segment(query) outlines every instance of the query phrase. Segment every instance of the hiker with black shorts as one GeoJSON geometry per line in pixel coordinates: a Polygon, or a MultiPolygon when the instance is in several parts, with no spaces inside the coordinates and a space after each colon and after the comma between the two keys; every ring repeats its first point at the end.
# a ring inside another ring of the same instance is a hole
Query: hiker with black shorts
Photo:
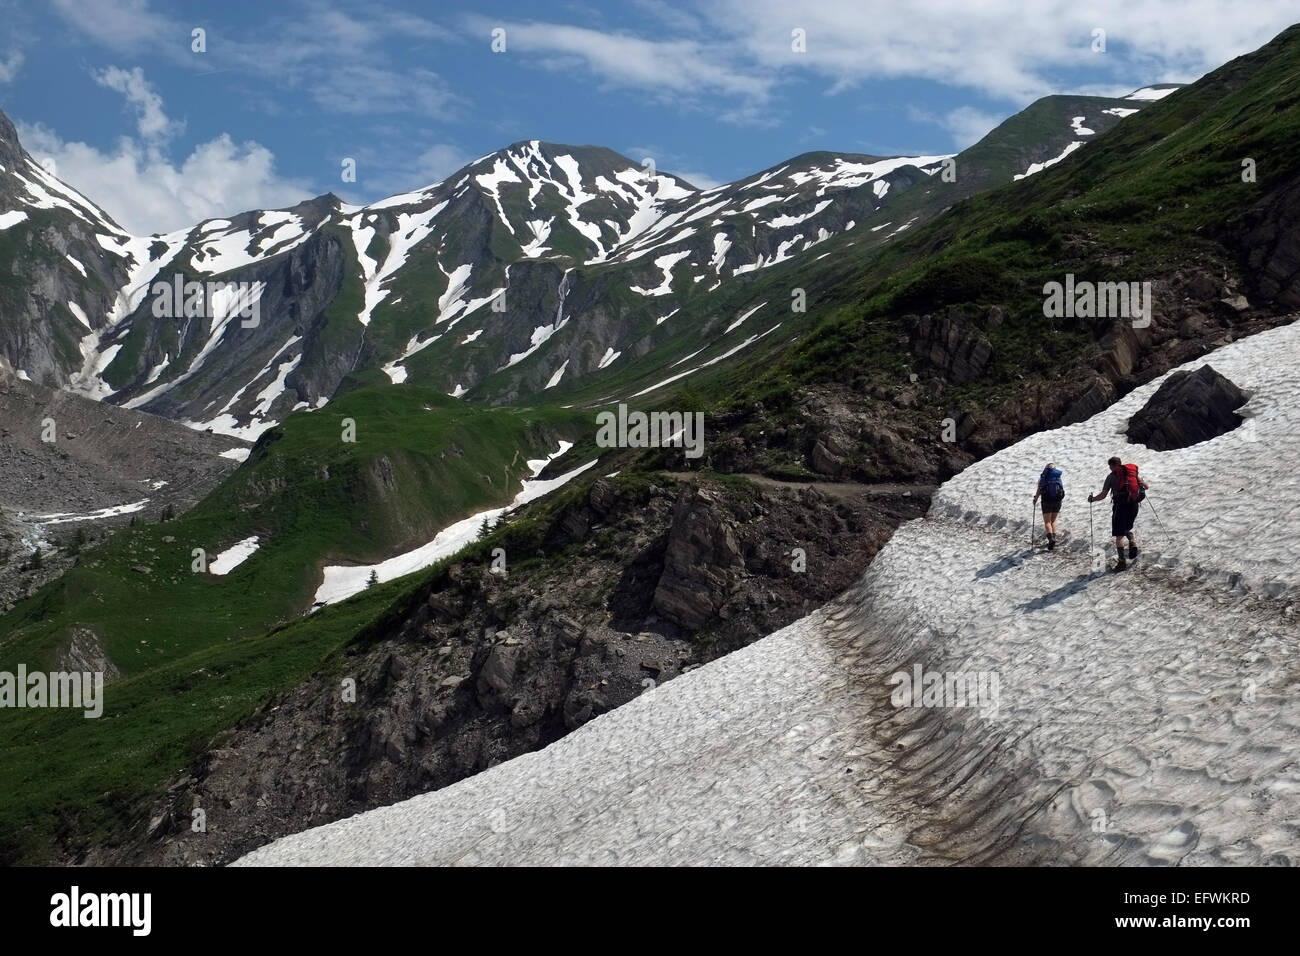
{"type": "Polygon", "coordinates": [[[1134,559],[1139,554],[1133,529],[1141,501],[1148,486],[1138,475],[1138,466],[1134,464],[1123,464],[1120,458],[1114,456],[1107,461],[1111,472],[1105,480],[1101,494],[1088,496],[1088,502],[1104,500],[1109,492],[1113,494],[1112,533],[1115,539],[1118,558],[1116,570],[1123,570],[1127,566],[1123,542],[1126,537],[1129,542],[1127,553],[1128,559],[1134,559]]]}
{"type": "Polygon", "coordinates": [[[1042,497],[1042,511],[1049,551],[1054,550],[1056,539],[1056,522],[1065,494],[1062,478],[1062,472],[1049,461],[1040,476],[1034,498],[1035,503],[1042,497]]]}

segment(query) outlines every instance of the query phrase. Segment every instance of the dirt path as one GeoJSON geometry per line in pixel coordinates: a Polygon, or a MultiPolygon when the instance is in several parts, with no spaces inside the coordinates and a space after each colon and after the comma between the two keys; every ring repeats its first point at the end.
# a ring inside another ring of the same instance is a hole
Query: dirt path
{"type": "MultiPolygon", "coordinates": [[[[906,495],[920,497],[931,495],[937,488],[933,485],[888,483],[872,483],[808,481],[786,481],[751,473],[741,473],[734,476],[746,479],[762,487],[793,491],[810,488],[837,499],[848,499],[863,496],[877,497],[897,495],[906,495]]],[[[696,481],[700,476],[696,472],[667,472],[669,476],[682,481],[696,481]]]]}

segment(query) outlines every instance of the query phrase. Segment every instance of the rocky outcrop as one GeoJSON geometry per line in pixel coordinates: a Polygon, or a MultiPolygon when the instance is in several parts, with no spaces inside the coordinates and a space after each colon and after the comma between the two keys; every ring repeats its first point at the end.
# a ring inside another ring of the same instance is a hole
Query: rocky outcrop
{"type": "Polygon", "coordinates": [[[1234,411],[1247,401],[1247,396],[1230,381],[1207,364],[1192,372],[1180,372],[1169,376],[1144,407],[1131,417],[1127,434],[1130,441],[1161,451],[1188,447],[1219,436],[1238,427],[1244,419],[1234,411]]]}
{"type": "Polygon", "coordinates": [[[1115,387],[1108,378],[1098,375],[1086,385],[1068,407],[1061,419],[1060,424],[1070,424],[1086,420],[1110,405],[1115,400],[1115,387]]]}
{"type": "Polygon", "coordinates": [[[68,638],[55,654],[52,669],[56,671],[103,673],[105,684],[120,678],[120,671],[111,659],[98,636],[91,628],[80,626],[75,626],[70,629],[68,638]]]}
{"type": "Polygon", "coordinates": [[[1245,272],[1256,290],[1252,295],[1282,311],[1300,308],[1300,183],[1293,180],[1259,200],[1246,215],[1244,229],[1236,239],[1243,250],[1247,268],[1245,272]]]}
{"type": "Polygon", "coordinates": [[[744,569],[744,563],[732,527],[718,508],[718,494],[695,487],[686,487],[676,502],[666,551],[664,572],[655,591],[652,606],[660,615],[691,632],[698,630],[711,619],[726,600],[731,572],[744,569]]]}
{"type": "Polygon", "coordinates": [[[903,322],[908,329],[911,349],[915,356],[935,368],[952,384],[959,384],[979,377],[992,358],[993,349],[987,338],[966,326],[961,319],[950,316],[904,316],[903,322]]]}

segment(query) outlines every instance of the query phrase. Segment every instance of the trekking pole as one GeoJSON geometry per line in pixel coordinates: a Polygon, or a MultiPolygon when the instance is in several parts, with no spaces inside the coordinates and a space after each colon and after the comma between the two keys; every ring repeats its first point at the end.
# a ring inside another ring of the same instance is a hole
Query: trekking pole
{"type": "Polygon", "coordinates": [[[1036,529],[1036,518],[1035,514],[1036,510],[1036,502],[1031,502],[1031,550],[1034,545],[1034,537],[1036,529]]]}
{"type": "Polygon", "coordinates": [[[1090,506],[1089,512],[1090,520],[1090,554],[1095,553],[1095,545],[1093,529],[1093,502],[1090,496],[1089,502],[1090,506]]]}
{"type": "Polygon", "coordinates": [[[1161,522],[1149,496],[1142,500],[1146,503],[1152,512],[1159,527],[1166,538],[1172,544],[1172,539],[1162,521],[1161,522]]]}

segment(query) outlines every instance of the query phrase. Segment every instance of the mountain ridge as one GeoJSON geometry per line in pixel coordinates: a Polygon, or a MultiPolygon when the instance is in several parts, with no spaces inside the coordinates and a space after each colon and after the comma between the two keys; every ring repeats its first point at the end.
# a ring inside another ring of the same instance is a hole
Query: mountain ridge
{"type": "MultiPolygon", "coordinates": [[[[250,440],[294,411],[318,408],[350,373],[381,369],[390,381],[431,384],[453,395],[512,403],[613,373],[630,360],[666,367],[712,342],[696,313],[660,327],[676,311],[709,312],[708,295],[741,276],[803,257],[817,245],[848,232],[936,174],[944,157],[886,157],[826,151],[808,151],[736,181],[704,190],[603,147],[521,140],[471,162],[440,182],[358,207],[329,192],[280,210],[250,210],[163,235],[131,237],[107,216],[90,219],[102,274],[92,296],[60,287],[43,322],[28,321],[29,336],[0,336],[0,351],[39,380],[250,440]],[[153,282],[179,273],[185,281],[233,281],[258,290],[262,327],[245,331],[205,300],[206,323],[156,321],[143,300],[153,282]],[[452,331],[467,319],[481,326],[468,334],[452,331]]],[[[1060,127],[1047,147],[1010,143],[993,163],[1022,169],[1076,135],[1060,127]]],[[[1064,97],[1056,110],[1095,106],[1097,129],[1109,119],[1097,111],[1115,100],[1064,97]]],[[[738,303],[727,325],[745,311],[738,303]]],[[[924,214],[894,227],[909,228],[924,214]]]]}

